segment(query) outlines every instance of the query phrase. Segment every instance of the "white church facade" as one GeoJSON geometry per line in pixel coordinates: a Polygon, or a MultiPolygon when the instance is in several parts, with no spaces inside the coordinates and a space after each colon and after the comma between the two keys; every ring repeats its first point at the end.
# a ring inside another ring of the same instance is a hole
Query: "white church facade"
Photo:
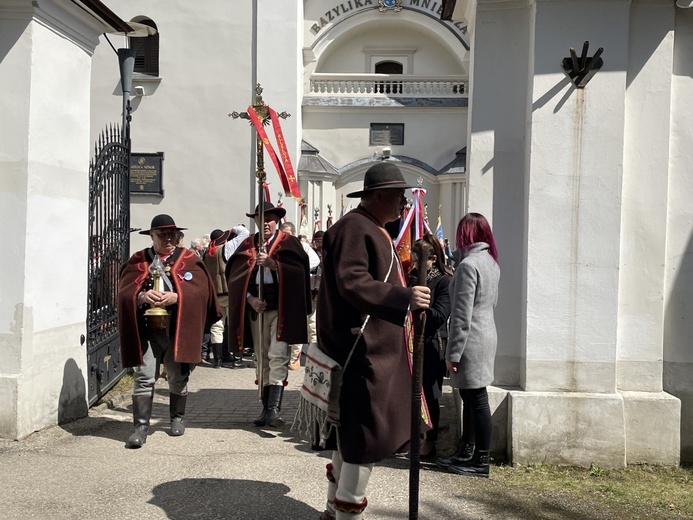
{"type": "MultiPolygon", "coordinates": [[[[468,210],[484,213],[492,224],[499,249],[502,276],[496,317],[499,341],[492,398],[495,452],[505,452],[510,462],[616,466],[640,462],[671,464],[693,460],[693,232],[692,210],[693,130],[693,10],[672,0],[510,0],[400,0],[205,2],[122,0],[110,6],[122,20],[155,26],[156,37],[100,36],[89,65],[64,96],[81,111],[74,116],[80,146],[87,146],[106,124],[121,120],[121,93],[115,48],[133,46],[141,50],[132,89],[132,153],[163,156],[159,192],[131,193],[131,226],[145,228],[156,213],[168,213],[187,229],[186,240],[242,223],[257,202],[256,153],[251,126],[229,113],[246,111],[261,84],[263,102],[291,116],[281,121],[307,211],[307,234],[311,234],[316,216],[323,224],[351,208],[343,195],[360,187],[365,170],[376,161],[396,161],[409,181],[423,186],[432,228],[440,214],[445,234],[453,243],[456,224],[468,210]]],[[[80,329],[79,306],[70,315],[67,329],[46,309],[29,304],[34,293],[5,272],[0,282],[14,296],[0,305],[0,341],[12,347],[0,349],[0,395],[8,395],[12,408],[0,401],[0,436],[18,438],[55,421],[57,373],[52,383],[43,379],[46,368],[32,352],[38,335],[70,343],[80,329]],[[44,389],[30,406],[28,394],[12,391],[22,380],[44,389]],[[33,321],[20,317],[31,309],[33,321]]],[[[34,237],[33,222],[64,228],[65,220],[41,215],[36,192],[0,180],[4,200],[17,200],[12,210],[3,204],[0,214],[19,214],[27,224],[13,228],[7,238],[34,237]]],[[[269,160],[265,160],[271,200],[282,198],[290,219],[300,225],[300,205],[285,194],[269,160]]],[[[0,39],[0,82],[6,77],[22,33],[0,39]]],[[[26,264],[22,279],[39,281],[45,267],[26,246],[15,252],[26,264]]],[[[70,194],[85,188],[79,171],[84,152],[68,171],[56,170],[70,194]]],[[[0,144],[0,179],[18,163],[11,155],[21,144],[0,144]]],[[[84,294],[81,267],[69,276],[62,291],[84,294]]],[[[82,239],[75,230],[71,246],[87,255],[86,222],[82,239]]],[[[64,367],[65,350],[49,353],[46,364],[64,367]]],[[[77,217],[85,208],[67,204],[71,196],[52,192],[77,217]]],[[[133,233],[132,251],[148,244],[133,233]]],[[[6,9],[0,6],[0,24],[11,25],[6,9]]],[[[76,358],[80,346],[70,344],[69,357],[76,358]]],[[[2,136],[10,131],[1,117],[2,136]]]]}

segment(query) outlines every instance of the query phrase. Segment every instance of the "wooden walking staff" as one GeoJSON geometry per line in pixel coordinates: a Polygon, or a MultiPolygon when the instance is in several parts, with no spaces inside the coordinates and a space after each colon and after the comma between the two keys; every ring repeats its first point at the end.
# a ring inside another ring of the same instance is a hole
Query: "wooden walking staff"
{"type": "MultiPolygon", "coordinates": [[[[263,186],[266,181],[266,173],[264,169],[264,149],[263,140],[256,130],[255,134],[256,148],[256,170],[255,175],[257,179],[258,215],[259,238],[257,246],[257,250],[258,254],[264,251],[264,226],[265,220],[264,209],[265,203],[263,186]]],[[[265,126],[270,123],[270,114],[269,107],[264,103],[262,96],[263,88],[258,83],[255,89],[256,95],[255,99],[249,109],[253,111],[256,118],[265,126]]],[[[261,265],[258,289],[258,298],[264,301],[264,286],[265,268],[261,265]]],[[[259,335],[259,344],[263,344],[264,313],[258,313],[259,335]]],[[[235,119],[240,118],[250,120],[252,127],[251,115],[247,112],[240,113],[235,111],[227,115],[235,119]]],[[[283,119],[289,117],[289,113],[283,112],[277,115],[283,119]]]]}
{"type": "MultiPolygon", "coordinates": [[[[414,311],[414,320],[415,342],[412,357],[412,382],[411,415],[410,464],[409,495],[409,520],[418,519],[420,447],[422,392],[423,353],[425,337],[426,313],[425,309],[414,311]]],[[[418,270],[417,286],[426,286],[428,251],[422,246],[417,252],[418,258],[417,262],[418,270]]]]}

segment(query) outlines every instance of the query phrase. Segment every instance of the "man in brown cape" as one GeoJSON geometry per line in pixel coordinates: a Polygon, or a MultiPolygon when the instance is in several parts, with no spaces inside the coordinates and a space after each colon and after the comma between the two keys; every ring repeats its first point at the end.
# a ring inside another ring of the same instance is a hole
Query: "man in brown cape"
{"type": "Polygon", "coordinates": [[[123,367],[138,367],[134,375],[133,404],[134,431],[125,446],[129,448],[140,448],[146,441],[152,408],[154,384],[159,375],[159,367],[162,362],[167,372],[170,398],[171,436],[181,436],[185,430],[183,422],[187,397],[187,383],[194,366],[201,362],[201,348],[203,335],[221,315],[212,281],[201,259],[189,250],[177,246],[182,228],[177,227],[172,217],[164,214],[153,217],[150,228],[139,233],[151,236],[154,246],[135,253],[121,268],[118,298],[118,313],[123,367]]]}
{"type": "Polygon", "coordinates": [[[373,465],[396,452],[410,440],[411,377],[408,358],[405,322],[409,311],[428,308],[431,291],[426,287],[407,287],[392,241],[383,225],[398,219],[406,201],[404,195],[407,185],[398,167],[394,163],[382,162],[368,169],[364,181],[364,189],[346,196],[362,198],[360,205],[338,220],[323,236],[323,267],[317,313],[318,345],[326,354],[343,366],[353,347],[358,332],[366,318],[370,316],[345,370],[340,402],[340,423],[337,429],[336,444],[332,443],[332,463],[327,465],[328,487],[327,507],[321,516],[323,520],[360,518],[367,504],[366,488],[373,465]]]}
{"type": "MultiPolygon", "coordinates": [[[[231,351],[241,351],[243,347],[244,329],[246,313],[250,313],[251,330],[257,362],[256,374],[263,407],[262,414],[253,422],[257,426],[269,425],[275,427],[283,427],[283,420],[280,415],[284,386],[287,380],[290,357],[289,344],[295,343],[302,344],[307,342],[307,316],[311,311],[311,303],[309,273],[309,260],[298,239],[277,229],[277,224],[287,211],[276,207],[267,201],[264,205],[264,225],[261,251],[258,253],[259,233],[249,237],[240,244],[228,261],[226,269],[227,283],[229,291],[229,338],[231,351]],[[258,298],[259,279],[264,270],[263,301],[258,298]]],[[[259,224],[259,206],[254,213],[246,213],[259,224]]]]}

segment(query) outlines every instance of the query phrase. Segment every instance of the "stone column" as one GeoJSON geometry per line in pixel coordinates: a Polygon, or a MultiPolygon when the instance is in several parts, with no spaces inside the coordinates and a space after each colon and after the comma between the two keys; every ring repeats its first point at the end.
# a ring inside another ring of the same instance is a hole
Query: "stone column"
{"type": "MultiPolygon", "coordinates": [[[[513,463],[544,462],[563,464],[621,466],[628,462],[678,463],[678,400],[661,392],[661,369],[651,372],[661,358],[661,305],[650,289],[663,286],[663,251],[636,256],[632,246],[656,231],[665,234],[666,190],[658,184],[650,204],[658,207],[644,228],[638,224],[648,217],[634,197],[641,173],[637,173],[632,152],[641,148],[644,137],[632,131],[639,124],[666,131],[669,119],[656,112],[668,105],[667,79],[672,44],[667,34],[673,6],[642,5],[623,0],[596,3],[575,1],[555,2],[539,0],[535,2],[477,2],[472,63],[470,210],[490,214],[499,249],[502,275],[497,317],[499,342],[496,383],[522,387],[496,399],[498,411],[507,403],[509,455],[513,463]],[[573,46],[580,52],[585,39],[591,41],[590,57],[598,47],[605,47],[604,66],[584,89],[576,89],[559,66],[573,46]],[[642,113],[639,101],[654,81],[656,89],[654,113],[642,113]],[[629,379],[647,373],[647,380],[635,383],[629,379]],[[643,336],[632,329],[638,323],[643,336]],[[635,240],[629,233],[638,228],[635,240]],[[645,288],[636,287],[646,278],[645,288]],[[649,297],[634,301],[645,292],[649,297]],[[648,432],[659,432],[647,440],[648,432]]],[[[656,139],[652,153],[653,161],[667,163],[667,137],[656,139]]]]}
{"type": "Polygon", "coordinates": [[[666,270],[664,290],[664,386],[664,390],[681,399],[681,459],[688,462],[693,461],[693,304],[693,212],[693,153],[693,99],[690,95],[693,75],[693,61],[691,57],[693,46],[693,9],[676,9],[672,88],[671,135],[669,161],[670,170],[668,187],[669,203],[666,238],[666,270]]]}

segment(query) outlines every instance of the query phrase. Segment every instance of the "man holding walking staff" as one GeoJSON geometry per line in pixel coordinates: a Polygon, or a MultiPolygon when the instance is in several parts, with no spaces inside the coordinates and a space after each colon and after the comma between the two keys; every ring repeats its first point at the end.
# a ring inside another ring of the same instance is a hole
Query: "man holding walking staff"
{"type": "Polygon", "coordinates": [[[408,287],[390,237],[383,225],[398,219],[405,202],[404,193],[408,186],[399,168],[391,162],[381,162],[369,168],[365,175],[363,190],[346,195],[362,199],[360,205],[338,220],[325,234],[323,240],[323,271],[317,311],[318,344],[321,350],[342,366],[352,354],[344,371],[340,402],[340,422],[326,446],[333,451],[332,460],[327,466],[328,492],[326,509],[321,516],[322,520],[343,519],[360,519],[367,505],[366,488],[374,464],[405,448],[410,439],[411,419],[411,403],[401,396],[412,388],[408,346],[413,342],[410,311],[428,308],[431,290],[424,286],[408,287]],[[360,330],[363,334],[354,344],[360,330]]]}

